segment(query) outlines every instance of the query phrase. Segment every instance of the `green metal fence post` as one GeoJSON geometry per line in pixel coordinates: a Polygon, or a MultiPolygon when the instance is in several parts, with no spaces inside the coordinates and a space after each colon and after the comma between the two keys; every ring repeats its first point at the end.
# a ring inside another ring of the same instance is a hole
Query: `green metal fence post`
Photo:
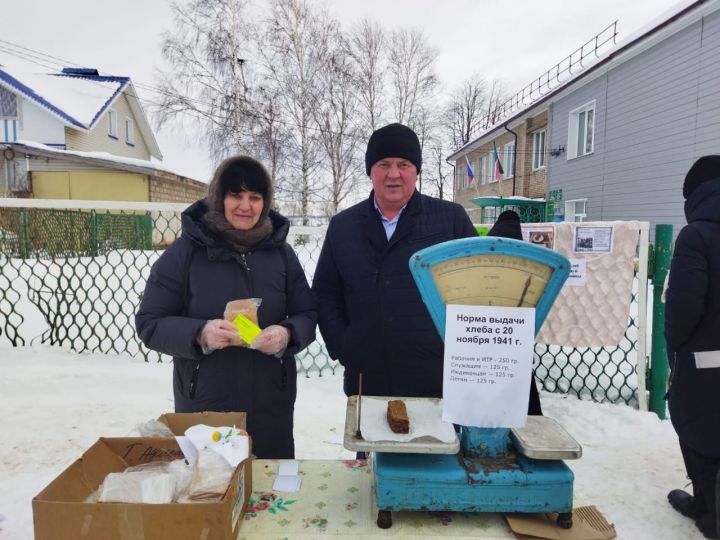
{"type": "Polygon", "coordinates": [[[90,221],[89,248],[89,253],[91,257],[96,257],[98,254],[98,218],[97,214],[95,210],[90,210],[90,221]]]}
{"type": "Polygon", "coordinates": [[[655,261],[653,275],[653,298],[652,339],[649,396],[649,409],[657,414],[661,419],[665,419],[666,404],[664,398],[667,389],[668,373],[668,365],[666,345],[664,336],[665,306],[662,300],[662,296],[665,279],[670,267],[670,262],[672,254],[672,235],[673,229],[672,225],[656,225],[655,232],[655,261]]]}
{"type": "Polygon", "coordinates": [[[548,201],[544,209],[544,214],[541,218],[541,222],[548,222],[553,220],[554,215],[555,201],[548,201]]]}
{"type": "Polygon", "coordinates": [[[29,222],[26,209],[20,209],[19,216],[19,243],[20,259],[27,259],[29,256],[30,249],[29,240],[29,222]]]}

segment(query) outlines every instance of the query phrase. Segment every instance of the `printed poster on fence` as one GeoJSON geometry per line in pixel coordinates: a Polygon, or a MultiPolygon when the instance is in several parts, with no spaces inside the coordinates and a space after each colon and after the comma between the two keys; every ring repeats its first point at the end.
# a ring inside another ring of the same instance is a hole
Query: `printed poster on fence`
{"type": "Polygon", "coordinates": [[[445,347],[443,386],[443,420],[461,425],[492,428],[501,427],[521,427],[526,424],[534,345],[535,309],[488,306],[472,306],[447,304],[446,311],[445,347]]]}

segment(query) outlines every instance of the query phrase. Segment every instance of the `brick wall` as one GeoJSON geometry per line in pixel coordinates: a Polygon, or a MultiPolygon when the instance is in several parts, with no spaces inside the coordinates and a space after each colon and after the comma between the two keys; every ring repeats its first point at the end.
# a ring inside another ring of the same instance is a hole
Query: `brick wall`
{"type": "MultiPolygon", "coordinates": [[[[526,120],[522,125],[516,127],[512,130],[517,133],[515,174],[515,195],[532,198],[545,198],[547,189],[547,167],[533,171],[533,133],[543,128],[547,129],[548,119],[548,111],[544,111],[537,116],[526,120]]],[[[455,201],[468,209],[473,209],[475,205],[469,201],[474,198],[488,196],[495,196],[508,197],[513,195],[513,177],[502,179],[498,182],[492,182],[484,184],[474,183],[470,186],[454,190],[455,201]]],[[[478,157],[487,154],[493,150],[492,140],[468,154],[474,168],[477,169],[478,157]]],[[[507,132],[502,132],[494,140],[502,161],[503,146],[515,139],[514,134],[507,132]]],[[[457,164],[464,165],[466,159],[462,157],[457,160],[457,164]]],[[[547,162],[547,132],[546,137],[546,164],[547,162]]],[[[476,177],[480,178],[477,170],[476,177]]]]}
{"type": "Polygon", "coordinates": [[[166,202],[189,203],[205,197],[207,194],[207,185],[201,182],[183,177],[173,175],[169,177],[152,176],[150,182],[150,202],[166,202]]]}

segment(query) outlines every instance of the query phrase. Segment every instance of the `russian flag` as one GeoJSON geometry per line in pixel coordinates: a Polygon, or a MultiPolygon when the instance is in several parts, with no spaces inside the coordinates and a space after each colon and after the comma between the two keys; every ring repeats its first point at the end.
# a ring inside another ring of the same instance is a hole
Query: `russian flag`
{"type": "Polygon", "coordinates": [[[474,173],[472,169],[471,165],[468,159],[467,155],[465,155],[466,164],[467,166],[468,184],[472,184],[472,183],[474,179],[474,173]]]}

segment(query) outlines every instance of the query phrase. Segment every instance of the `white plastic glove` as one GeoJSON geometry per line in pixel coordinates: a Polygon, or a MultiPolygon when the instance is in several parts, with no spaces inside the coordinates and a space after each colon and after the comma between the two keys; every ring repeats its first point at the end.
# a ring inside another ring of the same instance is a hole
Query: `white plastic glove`
{"type": "Polygon", "coordinates": [[[252,343],[250,347],[266,354],[279,356],[284,352],[288,345],[291,334],[288,328],[278,325],[271,325],[262,330],[252,343]]]}
{"type": "Polygon", "coordinates": [[[197,339],[198,344],[201,346],[204,354],[208,354],[214,350],[222,349],[230,345],[231,341],[237,334],[237,328],[230,322],[223,319],[210,320],[206,323],[197,339]]]}

